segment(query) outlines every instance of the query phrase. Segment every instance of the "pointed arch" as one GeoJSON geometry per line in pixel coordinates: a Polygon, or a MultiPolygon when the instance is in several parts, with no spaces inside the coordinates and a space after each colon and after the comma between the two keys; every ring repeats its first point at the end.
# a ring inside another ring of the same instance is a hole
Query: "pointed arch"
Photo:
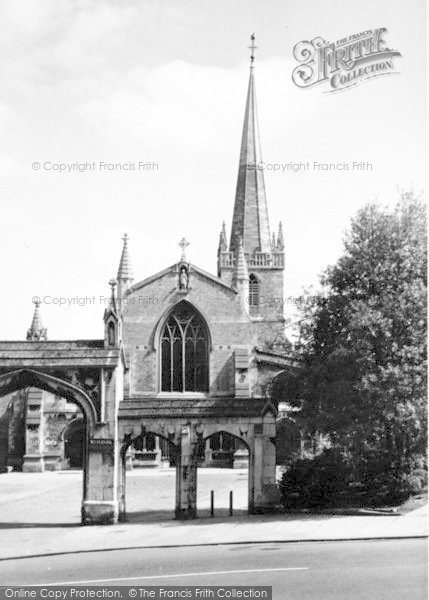
{"type": "Polygon", "coordinates": [[[63,397],[67,400],[76,403],[81,409],[87,420],[88,427],[92,429],[98,419],[96,409],[92,400],[82,389],[66,380],[59,378],[49,374],[29,369],[17,369],[17,370],[6,372],[0,374],[0,397],[18,390],[30,387],[38,388],[63,397]]]}
{"type": "Polygon", "coordinates": [[[209,356],[211,348],[210,330],[205,319],[197,308],[186,300],[182,300],[172,307],[158,325],[156,335],[156,344],[160,369],[160,392],[187,392],[209,392],[209,356]]]}
{"type": "Polygon", "coordinates": [[[181,300],[171,306],[166,310],[159,319],[151,335],[150,340],[153,349],[156,351],[159,349],[160,337],[162,329],[170,315],[175,309],[178,305],[183,303],[188,305],[196,312],[197,312],[205,323],[206,324],[209,342],[209,350],[211,351],[213,347],[211,332],[211,329],[209,325],[210,320],[206,313],[201,307],[194,303],[187,300],[181,300]]]}

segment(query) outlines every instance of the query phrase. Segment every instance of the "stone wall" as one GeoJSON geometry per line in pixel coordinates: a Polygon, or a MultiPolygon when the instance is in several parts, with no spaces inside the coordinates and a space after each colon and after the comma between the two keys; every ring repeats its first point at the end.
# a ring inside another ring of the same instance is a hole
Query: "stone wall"
{"type": "MultiPolygon", "coordinates": [[[[235,391],[235,351],[239,348],[247,350],[249,354],[255,345],[261,345],[272,340],[283,332],[283,317],[279,314],[281,302],[255,319],[246,312],[247,307],[238,293],[191,265],[189,271],[189,289],[184,293],[178,289],[178,268],[174,266],[132,287],[123,302],[123,336],[126,353],[130,363],[129,384],[130,395],[143,396],[159,393],[160,367],[157,353],[159,337],[164,320],[170,309],[181,300],[185,300],[195,307],[206,321],[211,337],[210,366],[210,395],[233,395],[235,391]]],[[[282,273],[276,272],[265,278],[271,287],[267,293],[274,294],[274,287],[280,284],[282,273]]],[[[260,393],[261,386],[255,384],[252,394],[260,393]]]]}

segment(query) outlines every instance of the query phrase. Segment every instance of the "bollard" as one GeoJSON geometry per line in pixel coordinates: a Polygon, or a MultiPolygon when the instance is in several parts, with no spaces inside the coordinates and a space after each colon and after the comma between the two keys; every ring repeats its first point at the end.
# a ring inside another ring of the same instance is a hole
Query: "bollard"
{"type": "Polygon", "coordinates": [[[214,517],[214,492],[215,491],[211,490],[210,501],[210,516],[213,517],[214,517]]]}
{"type": "Polygon", "coordinates": [[[229,515],[232,516],[233,516],[233,491],[231,490],[229,494],[229,515]]]}

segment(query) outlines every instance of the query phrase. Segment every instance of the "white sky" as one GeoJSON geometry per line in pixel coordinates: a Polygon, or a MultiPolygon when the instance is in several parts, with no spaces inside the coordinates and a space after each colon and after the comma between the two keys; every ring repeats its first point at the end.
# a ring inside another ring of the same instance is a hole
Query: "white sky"
{"type": "Polygon", "coordinates": [[[130,250],[136,282],[175,262],[179,257],[178,241],[184,236],[189,240],[188,259],[215,274],[219,228],[225,218],[229,235],[233,206],[248,73],[249,34],[257,32],[256,84],[263,157],[267,163],[368,161],[374,164],[373,172],[353,173],[265,173],[271,226],[283,221],[286,243],[285,295],[300,295],[303,286],[317,283],[320,272],[340,255],[344,230],[359,207],[371,200],[394,204],[398,187],[423,189],[425,162],[425,2],[421,0],[305,0],[172,0],[155,1],[3,0],[0,5],[0,110],[1,278],[4,283],[0,301],[2,339],[24,339],[33,313],[32,297],[96,297],[96,304],[61,306],[43,304],[42,314],[50,339],[102,337],[103,306],[98,297],[108,294],[108,280],[116,275],[124,231],[130,235],[130,250]],[[361,31],[386,26],[385,43],[403,55],[394,62],[399,75],[377,78],[336,94],[324,94],[326,85],[302,90],[291,82],[293,45],[319,35],[333,41],[361,31]],[[30,168],[33,162],[157,162],[159,171],[61,173],[30,168]]]}

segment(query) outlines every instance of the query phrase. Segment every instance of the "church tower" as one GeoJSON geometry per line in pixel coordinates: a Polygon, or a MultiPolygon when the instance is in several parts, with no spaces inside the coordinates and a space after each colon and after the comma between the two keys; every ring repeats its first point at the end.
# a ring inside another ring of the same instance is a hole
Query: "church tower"
{"type": "Polygon", "coordinates": [[[241,144],[235,200],[229,246],[227,246],[227,236],[224,223],[221,231],[218,250],[218,276],[229,285],[235,286],[234,275],[241,245],[243,249],[248,271],[248,294],[249,314],[253,319],[263,321],[283,321],[283,293],[284,247],[282,227],[280,223],[277,236],[270,234],[270,230],[265,190],[263,166],[260,144],[256,100],[254,70],[254,35],[252,35],[250,74],[248,88],[241,144]]]}

